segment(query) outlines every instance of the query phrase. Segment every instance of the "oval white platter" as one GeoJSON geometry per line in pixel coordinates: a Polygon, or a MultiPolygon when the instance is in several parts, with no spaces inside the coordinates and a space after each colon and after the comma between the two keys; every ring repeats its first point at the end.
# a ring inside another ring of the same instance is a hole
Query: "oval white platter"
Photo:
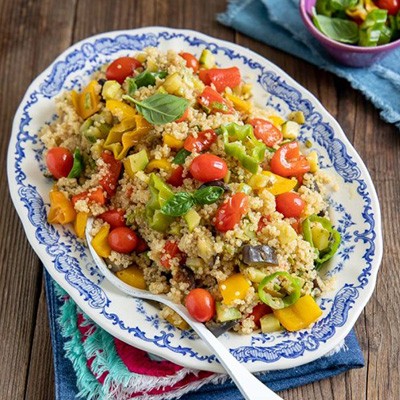
{"type": "Polygon", "coordinates": [[[321,166],[335,178],[340,188],[329,198],[334,221],[343,238],[341,247],[324,272],[336,278],[336,289],[324,295],[319,301],[324,315],[312,328],[293,333],[285,332],[265,335],[258,333],[246,336],[227,332],[219,340],[242,362],[253,372],[287,368],[302,365],[323,356],[341,343],[350,330],[372,294],[382,255],[381,221],[378,199],[367,169],[338,124],[317,99],[280,69],[266,59],[247,49],[194,31],[172,29],[161,27],[150,27],[140,29],[105,33],[84,40],[67,49],[30,85],[15,116],[8,154],[8,175],[10,192],[30,243],[55,281],[64,288],[88,316],[111,334],[128,343],[186,367],[223,372],[217,360],[191,331],[180,331],[158,316],[156,308],[142,301],[128,297],[106,281],[94,263],[87,248],[76,240],[70,227],[48,225],[46,218],[52,181],[44,176],[43,147],[37,135],[41,127],[55,118],[55,97],[65,90],[79,89],[90,80],[90,75],[102,65],[120,56],[129,55],[148,46],[153,46],[165,51],[170,49],[190,52],[198,57],[204,48],[210,49],[221,67],[237,65],[246,79],[253,83],[255,100],[259,105],[273,107],[284,117],[294,110],[302,110],[307,120],[301,129],[300,140],[309,139],[318,153],[321,166]]]}

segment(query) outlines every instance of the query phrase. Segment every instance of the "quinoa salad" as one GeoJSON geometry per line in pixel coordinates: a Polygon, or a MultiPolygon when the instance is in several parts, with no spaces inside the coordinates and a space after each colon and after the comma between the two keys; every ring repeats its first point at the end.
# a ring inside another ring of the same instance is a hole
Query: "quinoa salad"
{"type": "MultiPolygon", "coordinates": [[[[49,194],[48,223],[70,225],[79,239],[84,241],[88,218],[93,218],[91,245],[117,277],[129,285],[158,294],[165,294],[175,302],[184,304],[193,318],[202,322],[223,326],[243,334],[259,331],[267,333],[283,330],[295,331],[309,327],[321,317],[322,311],[318,305],[318,297],[334,287],[334,282],[321,278],[319,270],[336,252],[340,244],[340,235],[332,224],[327,201],[330,191],[337,189],[334,180],[319,168],[317,152],[310,149],[313,143],[297,139],[304,120],[303,112],[296,111],[281,116],[273,109],[259,106],[252,98],[252,88],[236,65],[216,65],[214,55],[205,48],[198,57],[189,53],[148,48],[140,52],[116,59],[100,68],[85,87],[61,94],[56,100],[57,116],[55,121],[43,127],[39,135],[45,147],[44,155],[49,177],[55,181],[49,194]]],[[[163,306],[159,314],[179,329],[188,329],[187,323],[169,307],[163,306]]]]}

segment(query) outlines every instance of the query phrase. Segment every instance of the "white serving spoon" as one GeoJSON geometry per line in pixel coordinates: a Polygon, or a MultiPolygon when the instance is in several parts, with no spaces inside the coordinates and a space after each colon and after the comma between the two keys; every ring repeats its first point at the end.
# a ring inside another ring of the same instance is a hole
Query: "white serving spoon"
{"type": "Polygon", "coordinates": [[[138,289],[126,284],[118,278],[110,271],[102,258],[98,256],[91,244],[92,238],[90,234],[92,228],[93,220],[89,218],[86,229],[86,239],[92,256],[95,262],[107,280],[113,285],[123,292],[133,297],[148,300],[154,301],[165,304],[176,312],[187,322],[203,341],[211,349],[234,382],[246,400],[284,400],[267,387],[252,374],[248,371],[210,331],[204,324],[193,319],[184,306],[173,302],[165,295],[155,295],[145,290],[138,289]]]}

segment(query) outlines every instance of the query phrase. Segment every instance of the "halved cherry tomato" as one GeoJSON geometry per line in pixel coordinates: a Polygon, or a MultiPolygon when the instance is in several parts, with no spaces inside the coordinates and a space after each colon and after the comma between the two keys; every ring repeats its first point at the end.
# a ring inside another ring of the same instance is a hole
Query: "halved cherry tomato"
{"type": "Polygon", "coordinates": [[[125,219],[125,211],[121,209],[115,209],[113,210],[109,210],[99,215],[99,217],[110,225],[111,230],[116,228],[118,227],[122,227],[126,226],[125,219]]]}
{"type": "Polygon", "coordinates": [[[47,167],[50,172],[56,179],[60,179],[62,177],[67,177],[72,168],[73,164],[73,156],[71,152],[67,149],[63,147],[55,147],[48,150],[46,157],[46,163],[47,167]]]}
{"type": "Polygon", "coordinates": [[[253,309],[250,315],[253,316],[254,323],[255,323],[258,328],[260,328],[260,320],[264,315],[269,314],[273,312],[271,308],[267,305],[264,303],[258,303],[253,309]]]}
{"type": "Polygon", "coordinates": [[[113,155],[106,151],[102,151],[101,157],[108,166],[108,170],[106,174],[100,179],[99,183],[108,194],[111,198],[116,193],[118,180],[121,172],[122,165],[121,161],[115,159],[113,155]]]}
{"type": "Polygon", "coordinates": [[[136,59],[132,57],[120,57],[112,62],[108,67],[106,71],[106,76],[107,80],[115,80],[121,84],[125,81],[126,78],[133,75],[134,71],[143,65],[136,59]]]}
{"type": "Polygon", "coordinates": [[[181,252],[178,246],[177,242],[168,240],[170,241],[167,241],[164,247],[164,253],[161,257],[161,265],[168,269],[172,268],[171,267],[171,263],[172,259],[176,258],[179,260],[179,264],[183,262],[185,258],[183,252],[181,252]]]}
{"type": "Polygon", "coordinates": [[[210,113],[215,113],[219,112],[225,114],[233,114],[234,110],[232,106],[217,92],[207,85],[198,98],[198,103],[203,107],[210,113]]]}
{"type": "Polygon", "coordinates": [[[194,158],[190,166],[190,172],[194,179],[198,180],[202,182],[208,182],[223,179],[227,173],[228,170],[226,162],[218,156],[208,153],[204,153],[194,158]]]}
{"type": "Polygon", "coordinates": [[[375,2],[377,7],[379,8],[388,10],[388,14],[393,15],[397,14],[397,13],[400,9],[400,2],[397,0],[376,0],[375,2]]]}
{"type": "Polygon", "coordinates": [[[301,234],[302,232],[302,224],[301,224],[299,219],[297,219],[292,223],[291,224],[292,228],[296,231],[297,234],[301,234]]]}
{"type": "Polygon", "coordinates": [[[106,203],[106,199],[103,188],[100,187],[93,191],[85,191],[76,195],[72,196],[71,200],[73,205],[75,206],[76,202],[80,200],[83,200],[87,198],[90,203],[96,203],[100,205],[104,205],[106,203]]]}
{"type": "Polygon", "coordinates": [[[207,129],[209,130],[202,131],[197,133],[197,137],[191,135],[187,137],[184,143],[184,148],[191,152],[197,152],[199,153],[203,151],[208,150],[211,146],[217,139],[217,135],[213,129],[207,129]]]}
{"type": "Polygon", "coordinates": [[[241,83],[241,76],[239,68],[235,67],[221,69],[223,68],[214,68],[200,71],[199,76],[200,80],[202,80],[204,84],[208,85],[213,84],[218,92],[223,92],[227,86],[228,87],[233,88],[237,86],[241,83]]]}
{"type": "Polygon", "coordinates": [[[189,107],[188,107],[183,114],[179,119],[175,120],[176,123],[179,123],[185,121],[188,117],[189,111],[189,107]]]}
{"type": "Polygon", "coordinates": [[[193,54],[185,52],[182,52],[178,54],[186,61],[186,67],[191,68],[195,74],[199,69],[199,62],[195,56],[193,54]]]}
{"type": "Polygon", "coordinates": [[[167,180],[167,183],[175,187],[179,187],[183,185],[183,179],[184,181],[183,175],[183,171],[184,169],[182,165],[178,165],[172,172],[170,176],[167,180]]]}
{"type": "Polygon", "coordinates": [[[276,174],[284,177],[295,176],[306,173],[310,170],[310,166],[308,160],[300,152],[299,146],[298,142],[290,142],[280,147],[274,154],[271,160],[270,167],[272,172],[276,174]]]}
{"type": "Polygon", "coordinates": [[[188,311],[193,318],[200,322],[206,322],[212,319],[215,314],[215,301],[213,297],[207,290],[200,288],[195,288],[189,292],[185,300],[185,304],[188,311]]]}
{"type": "Polygon", "coordinates": [[[110,245],[111,249],[117,252],[127,254],[131,253],[137,247],[138,239],[136,233],[131,229],[127,227],[118,227],[110,231],[108,235],[108,244],[110,245]]]}
{"type": "Polygon", "coordinates": [[[253,118],[255,119],[248,120],[247,123],[253,126],[253,131],[256,138],[261,141],[268,146],[271,147],[281,142],[283,137],[282,132],[277,128],[270,122],[264,119],[258,118],[253,118]]]}
{"type": "Polygon", "coordinates": [[[287,192],[276,196],[275,202],[276,200],[276,210],[288,218],[299,218],[301,215],[305,207],[305,203],[297,193],[291,192],[287,192]]]}
{"type": "Polygon", "coordinates": [[[248,210],[248,205],[249,201],[247,195],[241,192],[239,192],[232,196],[218,208],[215,218],[215,227],[218,231],[222,232],[226,232],[233,229],[240,222],[241,218],[245,215],[248,210]]]}
{"type": "Polygon", "coordinates": [[[146,242],[143,238],[139,237],[138,236],[138,241],[135,250],[136,253],[141,253],[148,250],[149,248],[146,242]]]}

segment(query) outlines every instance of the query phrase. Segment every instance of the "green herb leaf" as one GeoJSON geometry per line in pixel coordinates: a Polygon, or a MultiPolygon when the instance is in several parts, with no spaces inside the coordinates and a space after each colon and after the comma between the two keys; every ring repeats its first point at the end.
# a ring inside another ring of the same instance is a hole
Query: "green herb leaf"
{"type": "Polygon", "coordinates": [[[222,195],[224,193],[224,189],[221,187],[214,186],[210,186],[208,187],[202,188],[195,191],[193,195],[193,200],[194,198],[195,203],[203,205],[206,204],[212,204],[219,200],[219,199],[222,195]]]}
{"type": "Polygon", "coordinates": [[[136,84],[135,78],[127,78],[126,80],[128,83],[128,92],[129,96],[133,96],[135,92],[138,88],[136,84]]]}
{"type": "Polygon", "coordinates": [[[343,11],[349,8],[355,7],[357,5],[358,1],[359,0],[329,0],[330,7],[335,10],[343,11]]]}
{"type": "Polygon", "coordinates": [[[175,193],[173,197],[167,201],[161,209],[161,212],[166,215],[174,217],[178,217],[186,214],[189,210],[194,204],[193,196],[189,193],[185,192],[179,192],[175,193]]]}
{"type": "Polygon", "coordinates": [[[359,29],[357,23],[349,20],[345,20],[338,18],[330,18],[323,15],[318,15],[314,13],[313,17],[313,21],[316,27],[325,35],[333,40],[345,43],[349,43],[353,44],[358,42],[359,38],[359,29]]]}
{"type": "Polygon", "coordinates": [[[131,97],[135,92],[136,90],[142,87],[153,86],[155,85],[157,77],[164,79],[168,75],[166,71],[153,72],[145,71],[135,77],[127,78],[128,86],[128,93],[131,97]]]}
{"type": "Polygon", "coordinates": [[[177,165],[183,165],[186,159],[191,153],[191,152],[183,148],[177,152],[177,153],[174,159],[173,158],[173,163],[177,165]]]}
{"type": "Polygon", "coordinates": [[[182,116],[189,104],[188,100],[173,95],[160,93],[157,93],[142,101],[138,101],[127,95],[123,96],[123,99],[135,103],[138,112],[150,123],[154,125],[162,125],[174,121],[182,116]]]}
{"type": "Polygon", "coordinates": [[[73,156],[73,165],[68,175],[68,178],[78,178],[80,175],[82,171],[83,167],[83,159],[81,154],[79,148],[77,148],[74,153],[73,156]]]}

